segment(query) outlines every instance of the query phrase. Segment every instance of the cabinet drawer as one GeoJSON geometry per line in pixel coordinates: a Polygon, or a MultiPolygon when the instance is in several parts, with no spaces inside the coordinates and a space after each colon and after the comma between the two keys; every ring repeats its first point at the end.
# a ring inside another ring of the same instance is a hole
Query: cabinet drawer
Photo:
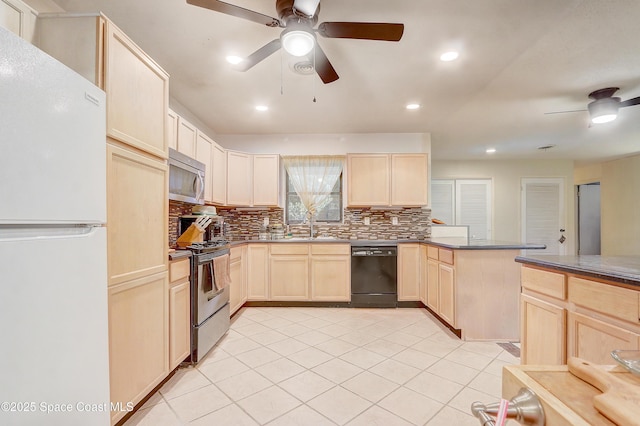
{"type": "Polygon", "coordinates": [[[276,243],[270,245],[270,253],[273,254],[280,255],[278,254],[291,255],[300,254],[307,255],[309,250],[308,244],[302,244],[276,243]]]}
{"type": "Polygon", "coordinates": [[[438,260],[438,251],[439,251],[438,247],[432,246],[427,246],[427,254],[428,258],[436,260],[438,260]]]}
{"type": "Polygon", "coordinates": [[[438,257],[441,262],[447,263],[453,265],[454,261],[454,258],[453,251],[451,250],[439,248],[438,251],[438,257]]]}
{"type": "Polygon", "coordinates": [[[627,321],[638,324],[640,321],[640,292],[624,288],[575,277],[569,277],[569,300],[577,305],[627,321]]]}
{"type": "Polygon", "coordinates": [[[237,247],[232,247],[230,250],[230,260],[233,260],[231,261],[238,259],[242,257],[242,246],[235,246],[237,247]]]}
{"type": "Polygon", "coordinates": [[[521,272],[522,287],[553,297],[564,300],[566,297],[566,280],[564,274],[546,271],[523,266],[521,272]]]}
{"type": "Polygon", "coordinates": [[[189,258],[185,258],[187,259],[183,259],[170,262],[169,267],[169,279],[170,283],[174,283],[188,278],[190,274],[190,262],[189,258]]]}
{"type": "Polygon", "coordinates": [[[350,255],[350,244],[326,244],[311,244],[311,254],[314,255],[318,254],[337,255],[350,255]]]}

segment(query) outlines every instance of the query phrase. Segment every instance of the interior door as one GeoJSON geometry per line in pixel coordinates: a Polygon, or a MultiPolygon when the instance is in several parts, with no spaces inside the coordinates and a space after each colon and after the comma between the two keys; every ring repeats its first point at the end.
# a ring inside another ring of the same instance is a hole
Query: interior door
{"type": "Polygon", "coordinates": [[[522,178],[522,241],[526,243],[539,244],[546,244],[546,250],[534,250],[531,254],[541,254],[564,255],[566,251],[564,200],[564,178],[522,178]]]}

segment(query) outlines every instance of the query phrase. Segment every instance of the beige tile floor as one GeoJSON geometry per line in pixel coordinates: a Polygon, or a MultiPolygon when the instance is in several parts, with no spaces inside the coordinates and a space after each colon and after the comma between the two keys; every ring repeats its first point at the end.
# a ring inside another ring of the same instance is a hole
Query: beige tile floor
{"type": "Polygon", "coordinates": [[[501,391],[501,370],[504,365],[517,364],[519,360],[494,343],[460,341],[423,309],[273,308],[243,308],[232,320],[231,329],[197,367],[180,369],[125,425],[278,425],[382,425],[477,426],[480,422],[469,414],[472,401],[498,402],[501,391]]]}

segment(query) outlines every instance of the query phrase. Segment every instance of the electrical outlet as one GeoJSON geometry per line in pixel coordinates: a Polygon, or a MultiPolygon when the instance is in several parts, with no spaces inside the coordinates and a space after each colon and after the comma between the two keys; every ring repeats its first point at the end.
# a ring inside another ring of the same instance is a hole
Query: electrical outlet
{"type": "Polygon", "coordinates": [[[391,221],[392,225],[398,225],[398,218],[394,216],[394,217],[391,218],[391,221]]]}
{"type": "Polygon", "coordinates": [[[370,217],[364,217],[364,225],[370,225],[370,217]]]}
{"type": "Polygon", "coordinates": [[[269,226],[269,218],[267,217],[266,216],[263,220],[263,224],[265,227],[269,226]]]}

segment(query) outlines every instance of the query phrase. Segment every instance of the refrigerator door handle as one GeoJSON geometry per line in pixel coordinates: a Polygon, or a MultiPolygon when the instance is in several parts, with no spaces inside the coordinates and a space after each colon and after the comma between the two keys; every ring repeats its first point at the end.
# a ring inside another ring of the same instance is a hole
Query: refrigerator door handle
{"type": "Polygon", "coordinates": [[[99,224],[88,224],[86,225],[30,225],[24,226],[14,225],[9,227],[0,225],[0,242],[40,240],[45,239],[59,239],[82,238],[88,238],[93,236],[103,225],[99,224]]]}

